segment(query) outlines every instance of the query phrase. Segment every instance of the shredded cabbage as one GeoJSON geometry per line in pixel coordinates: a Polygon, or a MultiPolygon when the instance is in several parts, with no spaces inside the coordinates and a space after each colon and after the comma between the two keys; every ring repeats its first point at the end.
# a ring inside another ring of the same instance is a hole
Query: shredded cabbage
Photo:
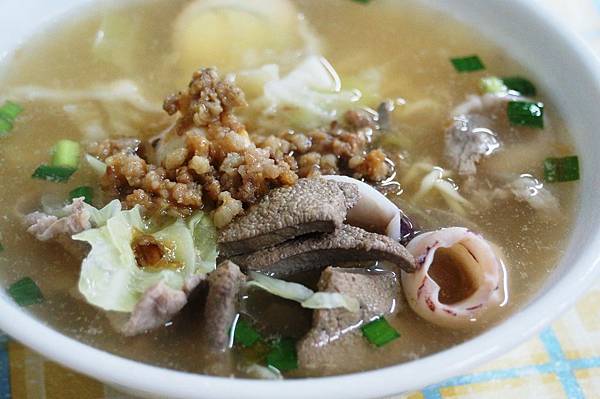
{"type": "Polygon", "coordinates": [[[120,202],[116,200],[100,210],[87,206],[92,222],[97,227],[72,236],[76,240],[88,242],[93,247],[83,262],[79,282],[79,289],[89,303],[106,310],[125,312],[131,312],[145,291],[157,283],[162,282],[171,288],[181,290],[189,278],[205,273],[211,263],[216,261],[216,235],[208,228],[203,216],[195,215],[194,234],[181,218],[170,225],[157,231],[152,232],[142,218],[139,207],[122,212],[120,202]],[[168,250],[170,267],[156,268],[139,268],[132,246],[133,239],[140,234],[150,235],[159,242],[168,250]],[[202,242],[202,248],[195,248],[195,242],[202,242]],[[205,229],[210,232],[200,241],[199,236],[204,235],[205,229]],[[202,262],[197,261],[198,256],[202,256],[202,262]]]}
{"type": "Polygon", "coordinates": [[[263,115],[262,125],[268,129],[276,128],[282,124],[296,128],[315,128],[336,119],[342,113],[356,106],[361,97],[360,91],[342,90],[340,80],[336,72],[325,58],[315,55],[311,55],[306,58],[290,72],[286,76],[281,77],[278,65],[266,65],[258,69],[240,72],[236,78],[236,82],[246,91],[257,98],[248,97],[251,101],[251,113],[258,112],[263,115]]]}
{"type": "Polygon", "coordinates": [[[197,212],[188,220],[188,227],[191,232],[196,252],[195,257],[198,270],[204,273],[208,273],[212,271],[216,268],[216,262],[218,255],[218,250],[215,244],[217,241],[217,232],[211,217],[204,212],[197,212]]]}
{"type": "Polygon", "coordinates": [[[96,227],[100,227],[106,225],[107,221],[111,218],[117,215],[121,210],[121,204],[119,200],[115,199],[101,209],[98,209],[86,203],[83,205],[86,212],[89,214],[92,225],[96,227]]]}
{"type": "Polygon", "coordinates": [[[18,87],[10,91],[11,98],[17,98],[21,100],[35,100],[65,103],[77,103],[85,101],[95,101],[108,104],[113,103],[119,103],[126,104],[137,110],[151,114],[155,113],[164,114],[159,103],[154,103],[142,95],[138,86],[133,81],[127,80],[117,80],[107,84],[97,85],[88,89],[76,90],[56,89],[38,86],[24,86],[18,87]]]}
{"type": "Polygon", "coordinates": [[[295,111],[296,117],[307,122],[313,118],[318,120],[320,125],[323,121],[334,120],[339,112],[351,107],[352,103],[358,100],[355,93],[348,91],[341,91],[341,86],[339,78],[333,68],[325,59],[315,56],[310,56],[286,76],[278,81],[267,82],[264,87],[264,97],[267,113],[272,115],[277,113],[283,107],[292,107],[295,111]]]}
{"type": "Polygon", "coordinates": [[[313,309],[330,309],[342,307],[354,313],[358,312],[360,309],[360,303],[356,298],[333,292],[317,292],[301,303],[302,307],[313,309]]]}
{"type": "Polygon", "coordinates": [[[450,208],[455,212],[461,215],[465,215],[465,208],[473,208],[472,204],[458,192],[458,187],[452,181],[447,179],[449,173],[441,167],[434,166],[427,163],[420,162],[413,165],[405,175],[403,180],[403,184],[407,185],[414,181],[421,172],[429,172],[422,178],[419,189],[416,194],[412,197],[412,201],[416,203],[423,199],[429,193],[435,190],[440,194],[450,208]]]}
{"type": "Polygon", "coordinates": [[[138,85],[130,80],[123,79],[101,84],[95,85],[85,89],[75,90],[26,85],[11,89],[7,94],[10,98],[21,101],[42,101],[61,104],[64,112],[71,121],[83,134],[87,141],[95,141],[107,138],[116,133],[121,137],[139,137],[140,132],[153,131],[159,130],[168,124],[170,119],[162,109],[160,101],[145,96],[138,85]]]}
{"type": "Polygon", "coordinates": [[[357,312],[360,308],[359,301],[355,298],[339,293],[321,292],[316,293],[303,285],[296,283],[288,282],[270,277],[260,273],[250,272],[250,277],[253,279],[247,283],[247,286],[254,286],[262,289],[274,295],[301,303],[302,307],[313,309],[327,309],[344,308],[352,312],[357,312]]]}
{"type": "Polygon", "coordinates": [[[88,154],[85,154],[84,157],[89,166],[100,176],[104,175],[106,172],[107,165],[103,162],[92,156],[88,154]]]}
{"type": "Polygon", "coordinates": [[[274,295],[301,303],[311,297],[314,293],[312,290],[300,284],[296,283],[288,282],[270,277],[260,273],[250,272],[249,274],[252,280],[248,282],[248,286],[256,286],[274,295]]]}

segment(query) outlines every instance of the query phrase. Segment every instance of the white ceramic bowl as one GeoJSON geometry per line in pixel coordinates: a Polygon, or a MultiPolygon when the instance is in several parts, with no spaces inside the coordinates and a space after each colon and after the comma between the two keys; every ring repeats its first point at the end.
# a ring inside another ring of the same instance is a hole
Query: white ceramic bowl
{"type": "MultiPolygon", "coordinates": [[[[474,34],[484,33],[496,41],[535,73],[536,80],[557,105],[575,138],[583,174],[576,224],[566,256],[531,303],[499,325],[476,338],[450,349],[419,360],[374,371],[336,377],[282,381],[258,381],[218,378],[163,369],[121,358],[85,345],[54,331],[13,304],[4,294],[0,292],[0,328],[36,351],[71,368],[123,389],[140,394],[173,398],[304,398],[308,397],[353,398],[379,397],[421,388],[466,371],[483,362],[504,353],[540,330],[577,300],[600,273],[600,177],[594,172],[600,168],[600,141],[597,137],[597,130],[600,125],[600,70],[595,57],[573,34],[562,27],[532,0],[422,0],[446,10],[474,27],[474,34]]],[[[76,15],[72,8],[93,0],[0,0],[0,57],[10,57],[10,52],[32,33],[55,20],[66,12],[76,15]]]]}

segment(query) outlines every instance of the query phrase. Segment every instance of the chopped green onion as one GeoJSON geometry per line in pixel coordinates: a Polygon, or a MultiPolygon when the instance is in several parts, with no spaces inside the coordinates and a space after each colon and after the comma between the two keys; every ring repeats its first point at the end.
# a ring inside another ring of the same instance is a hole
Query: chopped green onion
{"type": "Polygon", "coordinates": [[[357,3],[367,4],[372,0],[351,0],[357,3]]]}
{"type": "Polygon", "coordinates": [[[580,176],[578,156],[568,156],[570,157],[558,158],[549,158],[544,161],[544,173],[546,182],[566,182],[579,180],[580,176]]]}
{"type": "Polygon", "coordinates": [[[455,58],[451,59],[452,64],[453,64],[457,72],[461,73],[468,72],[472,72],[486,69],[483,63],[479,57],[475,55],[472,56],[461,58],[455,58]]]}
{"type": "Polygon", "coordinates": [[[274,342],[271,350],[267,356],[267,365],[273,367],[282,372],[290,371],[298,368],[298,360],[294,341],[289,338],[281,338],[274,342]]]}
{"type": "Polygon", "coordinates": [[[379,317],[379,318],[361,327],[363,334],[367,339],[371,343],[378,347],[381,347],[396,339],[400,337],[400,335],[387,321],[384,317],[379,317]]]}
{"type": "Polygon", "coordinates": [[[509,120],[514,125],[526,126],[543,129],[544,127],[544,105],[541,103],[537,103],[522,101],[509,101],[507,111],[509,120]]]}
{"type": "Polygon", "coordinates": [[[55,145],[53,150],[53,154],[51,162],[51,166],[60,166],[73,168],[77,168],[79,163],[80,155],[80,144],[74,141],[70,140],[59,140],[55,145]]]}
{"type": "Polygon", "coordinates": [[[40,165],[35,171],[31,177],[56,182],[66,182],[77,169],[79,163],[80,153],[80,144],[71,140],[61,140],[56,143],[53,149],[52,159],[50,165],[40,165]]]}
{"type": "Polygon", "coordinates": [[[57,166],[41,165],[34,172],[32,176],[33,178],[56,182],[65,182],[75,173],[76,169],[74,168],[57,166]]]}
{"type": "Polygon", "coordinates": [[[489,93],[493,94],[498,93],[506,93],[508,90],[507,86],[504,84],[503,80],[497,77],[494,76],[490,77],[485,77],[480,80],[480,88],[483,93],[489,93]]]}
{"type": "Polygon", "coordinates": [[[6,101],[4,105],[0,108],[0,118],[2,118],[9,121],[14,121],[17,117],[23,110],[23,108],[17,104],[10,101],[6,101]]]}
{"type": "Polygon", "coordinates": [[[9,132],[13,129],[13,123],[10,121],[3,119],[5,118],[0,118],[0,136],[1,136],[9,132]]]}
{"type": "Polygon", "coordinates": [[[4,248],[2,244],[0,242],[0,252],[3,252],[4,250],[4,248]]]}
{"type": "Polygon", "coordinates": [[[240,346],[236,347],[237,351],[241,358],[251,363],[257,363],[266,364],[266,356],[270,353],[271,349],[271,345],[263,340],[257,340],[252,346],[248,347],[240,346]]]}
{"type": "Polygon", "coordinates": [[[234,337],[234,342],[241,345],[246,348],[250,347],[255,343],[261,338],[260,334],[253,328],[245,320],[239,319],[238,320],[235,326],[234,337]]]}
{"type": "Polygon", "coordinates": [[[13,128],[13,123],[16,119],[19,114],[23,111],[22,107],[17,104],[10,101],[6,101],[2,107],[0,107],[0,136],[11,131],[13,128]]]}
{"type": "Polygon", "coordinates": [[[23,306],[27,306],[43,302],[44,298],[40,289],[34,281],[30,277],[26,277],[12,284],[8,289],[9,294],[18,305],[23,306]]]}
{"type": "Polygon", "coordinates": [[[537,92],[536,87],[528,80],[524,78],[518,77],[506,77],[501,79],[505,86],[509,89],[515,91],[524,96],[535,96],[537,92]]]}
{"type": "Polygon", "coordinates": [[[76,198],[84,197],[84,202],[85,202],[91,205],[92,204],[93,196],[93,190],[91,187],[87,186],[83,186],[73,189],[69,194],[69,198],[72,200],[76,198]]]}

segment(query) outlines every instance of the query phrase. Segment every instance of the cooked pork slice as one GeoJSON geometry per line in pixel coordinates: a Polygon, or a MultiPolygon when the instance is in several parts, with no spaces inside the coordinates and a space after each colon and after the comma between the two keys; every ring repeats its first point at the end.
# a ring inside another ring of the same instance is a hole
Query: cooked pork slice
{"type": "Polygon", "coordinates": [[[147,290],[140,301],[136,305],[129,319],[122,329],[122,333],[127,336],[134,336],[152,330],[161,326],[167,322],[184,307],[187,302],[187,296],[184,291],[171,288],[162,282],[160,282],[147,290]]]}
{"type": "Polygon", "coordinates": [[[346,217],[347,210],[351,208],[358,202],[359,196],[357,187],[352,184],[325,180],[318,178],[300,179],[294,186],[275,189],[244,214],[236,219],[220,232],[219,243],[222,256],[229,256],[251,252],[278,244],[295,237],[314,232],[333,232],[336,228],[341,226],[346,217]]]}
{"type": "Polygon", "coordinates": [[[237,265],[230,261],[224,261],[208,276],[209,290],[205,310],[205,330],[207,334],[207,340],[211,349],[218,351],[222,351],[228,349],[229,339],[229,331],[238,312],[239,292],[242,284],[246,278],[237,265]]]}
{"type": "Polygon", "coordinates": [[[491,124],[489,118],[476,115],[466,116],[462,115],[454,118],[454,124],[446,131],[445,140],[445,155],[451,167],[456,170],[462,175],[474,175],[477,171],[477,163],[484,157],[491,155],[495,150],[499,148],[500,143],[496,135],[488,128],[491,124]]]}
{"type": "Polygon", "coordinates": [[[320,291],[340,293],[358,299],[360,306],[359,312],[353,313],[343,308],[333,309],[322,309],[313,311],[313,324],[311,330],[297,344],[299,364],[302,368],[309,369],[323,368],[327,370],[337,368],[341,362],[355,364],[363,359],[363,354],[370,352],[374,348],[362,335],[360,326],[380,316],[397,313],[399,300],[399,285],[396,273],[390,271],[372,272],[366,272],[361,269],[348,269],[328,267],[322,272],[318,287],[320,291]]]}
{"type": "Polygon", "coordinates": [[[27,227],[27,231],[41,241],[55,241],[61,244],[68,252],[77,257],[84,257],[87,251],[87,245],[71,239],[71,236],[91,228],[90,216],[85,210],[83,198],[77,198],[57,213],[61,215],[60,217],[36,211],[25,216],[24,221],[27,227]]]}
{"type": "Polygon", "coordinates": [[[357,227],[347,225],[343,225],[333,233],[301,238],[288,242],[247,255],[236,256],[232,259],[244,269],[282,276],[288,275],[303,271],[319,269],[332,264],[337,264],[341,262],[371,261],[375,260],[388,261],[398,266],[407,272],[412,272],[415,268],[414,259],[402,245],[386,236],[368,232],[357,227]]]}

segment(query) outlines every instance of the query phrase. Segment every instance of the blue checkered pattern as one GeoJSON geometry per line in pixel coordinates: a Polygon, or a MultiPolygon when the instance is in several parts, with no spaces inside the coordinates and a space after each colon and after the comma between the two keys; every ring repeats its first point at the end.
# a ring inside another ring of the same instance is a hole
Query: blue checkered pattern
{"type": "Polygon", "coordinates": [[[558,378],[567,397],[571,399],[585,399],[585,396],[574,374],[574,370],[600,367],[600,357],[593,357],[574,360],[570,360],[565,357],[560,344],[553,330],[550,328],[541,333],[540,338],[549,357],[550,362],[544,364],[482,372],[464,376],[457,377],[435,385],[428,387],[422,391],[424,399],[442,399],[440,388],[463,386],[484,382],[504,380],[524,377],[537,374],[555,374],[558,378]]]}

